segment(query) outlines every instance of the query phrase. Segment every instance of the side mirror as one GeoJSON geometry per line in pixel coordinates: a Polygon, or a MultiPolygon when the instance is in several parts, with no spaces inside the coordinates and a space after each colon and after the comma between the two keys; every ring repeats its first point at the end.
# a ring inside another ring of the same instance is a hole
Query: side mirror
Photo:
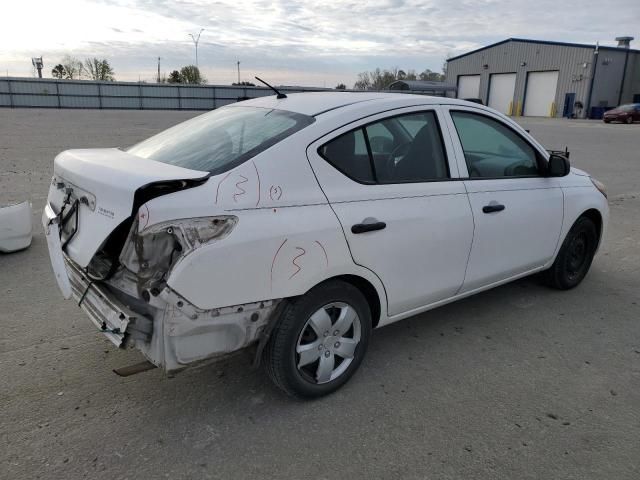
{"type": "Polygon", "coordinates": [[[568,175],[570,171],[570,164],[569,160],[565,157],[561,155],[555,154],[551,154],[549,158],[547,170],[547,175],[550,177],[562,177],[568,175]]]}

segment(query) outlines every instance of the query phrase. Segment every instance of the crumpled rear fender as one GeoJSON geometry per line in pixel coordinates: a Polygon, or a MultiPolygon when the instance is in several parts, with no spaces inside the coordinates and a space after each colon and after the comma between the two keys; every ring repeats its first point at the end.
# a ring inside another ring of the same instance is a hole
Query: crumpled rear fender
{"type": "Polygon", "coordinates": [[[381,282],[373,272],[354,263],[340,225],[329,204],[277,209],[255,209],[232,212],[238,216],[238,222],[233,231],[223,240],[202,246],[182,258],[171,270],[167,285],[199,309],[210,309],[265,300],[285,298],[301,295],[325,280],[342,275],[355,275],[365,279],[374,286],[380,299],[383,317],[386,313],[386,296],[381,282]]]}

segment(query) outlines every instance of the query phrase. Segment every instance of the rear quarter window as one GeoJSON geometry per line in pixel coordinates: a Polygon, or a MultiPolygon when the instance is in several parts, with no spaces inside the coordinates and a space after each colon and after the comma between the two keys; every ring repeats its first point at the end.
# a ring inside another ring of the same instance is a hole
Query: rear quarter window
{"type": "Polygon", "coordinates": [[[370,159],[368,152],[364,135],[362,128],[360,128],[341,135],[319,148],[318,152],[325,160],[342,173],[354,180],[363,183],[374,183],[374,177],[370,159]]]}
{"type": "Polygon", "coordinates": [[[282,110],[253,107],[236,106],[221,108],[189,120],[162,132],[127,149],[129,154],[194,170],[207,171],[213,174],[223,173],[251,158],[314,122],[313,117],[282,110]]]}

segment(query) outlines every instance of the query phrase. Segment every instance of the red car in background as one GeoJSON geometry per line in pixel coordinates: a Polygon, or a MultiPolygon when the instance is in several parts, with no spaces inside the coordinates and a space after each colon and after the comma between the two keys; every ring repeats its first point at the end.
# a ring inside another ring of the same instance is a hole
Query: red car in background
{"type": "Polygon", "coordinates": [[[606,124],[614,121],[620,122],[624,122],[630,124],[636,121],[640,121],[640,106],[639,102],[634,104],[628,104],[619,106],[615,108],[604,113],[603,120],[606,124]]]}

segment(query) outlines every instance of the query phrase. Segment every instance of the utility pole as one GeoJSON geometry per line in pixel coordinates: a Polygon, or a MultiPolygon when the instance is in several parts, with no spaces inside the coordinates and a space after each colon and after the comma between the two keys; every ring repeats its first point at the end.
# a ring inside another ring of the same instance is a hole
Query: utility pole
{"type": "Polygon", "coordinates": [[[240,84],[240,62],[238,59],[237,64],[237,83],[240,84]]]}
{"type": "Polygon", "coordinates": [[[159,57],[158,57],[157,74],[157,83],[159,83],[161,82],[160,73],[160,62],[161,58],[159,57]]]}
{"type": "Polygon", "coordinates": [[[33,67],[37,70],[38,76],[40,78],[42,78],[43,61],[42,56],[40,57],[32,57],[32,63],[33,67]]]}
{"type": "Polygon", "coordinates": [[[195,53],[196,67],[200,68],[199,67],[198,62],[198,45],[201,34],[204,30],[204,28],[202,28],[199,33],[195,37],[193,34],[189,34],[193,41],[195,46],[195,53]]]}

